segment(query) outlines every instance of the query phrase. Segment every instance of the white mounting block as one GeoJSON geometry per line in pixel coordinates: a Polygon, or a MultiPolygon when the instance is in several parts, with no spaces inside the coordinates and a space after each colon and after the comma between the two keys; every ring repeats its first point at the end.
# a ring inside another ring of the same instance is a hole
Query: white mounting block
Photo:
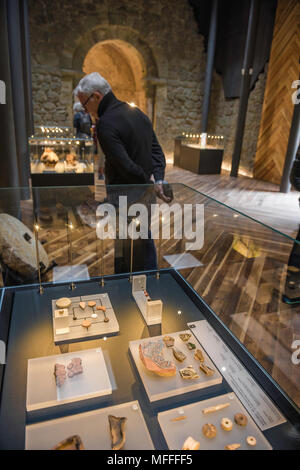
{"type": "Polygon", "coordinates": [[[147,280],[146,275],[133,276],[132,289],[132,294],[142,314],[147,325],[151,325],[160,324],[162,321],[162,314],[163,304],[161,300],[151,300],[146,290],[146,286],[147,280]]]}

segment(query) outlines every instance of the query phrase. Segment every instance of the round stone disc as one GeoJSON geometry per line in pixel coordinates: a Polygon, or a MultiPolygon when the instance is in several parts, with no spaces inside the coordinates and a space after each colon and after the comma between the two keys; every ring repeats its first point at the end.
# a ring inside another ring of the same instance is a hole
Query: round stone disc
{"type": "Polygon", "coordinates": [[[61,298],[56,301],[56,303],[57,307],[61,309],[66,308],[68,308],[71,304],[71,300],[68,298],[61,298]]]}

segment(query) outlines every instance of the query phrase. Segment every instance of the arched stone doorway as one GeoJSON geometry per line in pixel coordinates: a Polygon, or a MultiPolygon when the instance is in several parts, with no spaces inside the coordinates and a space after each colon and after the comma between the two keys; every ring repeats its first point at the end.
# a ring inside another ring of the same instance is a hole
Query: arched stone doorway
{"type": "Polygon", "coordinates": [[[88,52],[84,60],[82,69],[85,74],[93,72],[99,72],[103,77],[107,79],[110,84],[115,95],[122,101],[133,102],[141,109],[145,112],[148,112],[145,88],[145,81],[146,69],[141,56],[135,48],[127,42],[117,39],[105,40],[94,45],[88,52]]]}
{"type": "Polygon", "coordinates": [[[63,51],[62,66],[66,67],[71,58],[71,67],[75,74],[73,77],[73,89],[76,86],[79,80],[78,74],[99,71],[111,84],[115,93],[119,99],[128,101],[127,97],[134,96],[134,98],[129,100],[135,102],[149,117],[155,125],[156,117],[158,110],[156,97],[157,85],[161,86],[159,76],[159,68],[154,57],[152,50],[142,37],[139,32],[127,26],[107,25],[102,25],[84,34],[77,43],[77,47],[71,51],[66,49],[63,51]],[[126,81],[122,80],[121,69],[126,71],[127,75],[126,81]]]}

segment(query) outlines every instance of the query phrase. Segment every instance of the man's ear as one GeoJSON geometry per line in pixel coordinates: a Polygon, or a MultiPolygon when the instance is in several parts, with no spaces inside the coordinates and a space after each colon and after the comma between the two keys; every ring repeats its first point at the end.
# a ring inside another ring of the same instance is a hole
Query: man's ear
{"type": "Polygon", "coordinates": [[[94,94],[97,98],[97,100],[100,104],[100,102],[102,99],[104,95],[103,96],[100,92],[96,91],[95,90],[94,94]]]}

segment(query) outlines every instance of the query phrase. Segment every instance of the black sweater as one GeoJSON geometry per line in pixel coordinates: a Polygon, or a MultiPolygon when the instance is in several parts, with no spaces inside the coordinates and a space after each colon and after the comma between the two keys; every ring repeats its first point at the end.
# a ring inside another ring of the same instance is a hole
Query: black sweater
{"type": "Polygon", "coordinates": [[[164,179],[164,175],[166,163],[164,154],[158,142],[150,120],[143,112],[136,107],[133,108],[126,103],[118,100],[111,91],[101,99],[98,111],[99,119],[97,125],[97,136],[105,157],[105,168],[106,184],[110,185],[133,184],[149,184],[152,173],[156,181],[164,179]]]}

